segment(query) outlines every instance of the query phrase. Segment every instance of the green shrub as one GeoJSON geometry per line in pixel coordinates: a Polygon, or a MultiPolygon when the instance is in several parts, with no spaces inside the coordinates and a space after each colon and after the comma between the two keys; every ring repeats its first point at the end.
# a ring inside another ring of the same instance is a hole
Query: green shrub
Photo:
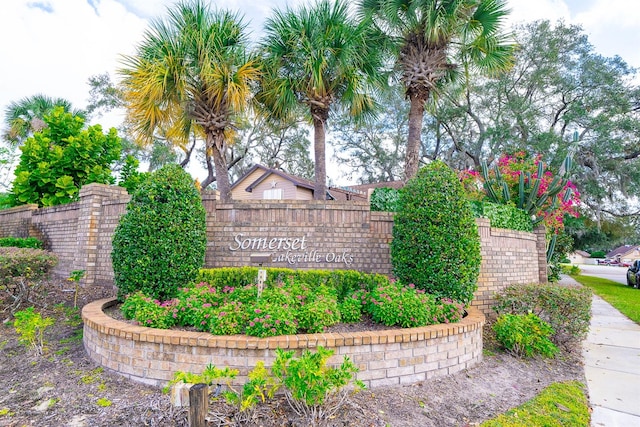
{"type": "Polygon", "coordinates": [[[197,374],[184,371],[179,371],[175,372],[173,377],[162,390],[165,394],[169,391],[172,385],[180,383],[195,384],[201,383],[209,385],[218,384],[225,384],[228,388],[232,388],[232,380],[238,375],[239,371],[235,369],[231,369],[226,366],[224,369],[216,368],[215,365],[209,364],[203,371],[201,374],[197,374]]]}
{"type": "MultiPolygon", "coordinates": [[[[246,324],[248,320],[248,315],[246,307],[240,302],[236,301],[232,301],[222,305],[218,308],[213,310],[212,316],[208,319],[208,331],[215,335],[231,335],[244,333],[246,324]]],[[[205,317],[200,323],[207,321],[205,317]]]]}
{"type": "MultiPolygon", "coordinates": [[[[310,421],[310,425],[320,425],[319,423],[327,420],[340,409],[346,398],[348,392],[347,387],[353,380],[358,370],[354,363],[346,356],[339,367],[326,367],[327,362],[334,352],[319,346],[316,354],[307,349],[303,350],[301,356],[297,358],[293,357],[295,351],[285,351],[276,348],[276,359],[272,368],[273,374],[283,386],[287,400],[293,410],[301,417],[310,421]]],[[[359,381],[354,381],[355,388],[363,388],[364,384],[359,381]]]]}
{"type": "Polygon", "coordinates": [[[302,331],[309,333],[316,333],[323,332],[327,327],[338,323],[341,319],[341,314],[339,311],[338,304],[335,295],[321,294],[323,295],[315,295],[312,300],[305,302],[296,312],[296,319],[298,323],[298,328],[302,331]]]}
{"type": "Polygon", "coordinates": [[[370,199],[370,211],[376,211],[397,212],[398,208],[398,201],[399,197],[397,189],[389,188],[376,188],[372,193],[370,199]]]}
{"type": "Polygon", "coordinates": [[[295,318],[295,310],[290,306],[280,304],[268,301],[263,301],[249,312],[249,319],[246,328],[246,333],[253,336],[264,337],[294,334],[297,332],[297,326],[295,318]]]}
{"type": "Polygon", "coordinates": [[[434,320],[435,308],[435,298],[431,295],[425,294],[423,290],[418,290],[412,285],[408,287],[403,286],[396,282],[375,289],[370,293],[367,305],[367,309],[373,320],[388,326],[414,327],[423,326],[438,322],[434,320]]]}
{"type": "Polygon", "coordinates": [[[362,309],[363,305],[359,296],[354,293],[353,295],[344,299],[338,306],[341,318],[342,321],[346,323],[356,323],[362,321],[362,309]]]}
{"type": "Polygon", "coordinates": [[[557,353],[558,349],[549,338],[554,334],[553,328],[533,313],[524,315],[520,314],[515,315],[509,314],[504,314],[499,316],[493,326],[493,328],[496,333],[496,339],[508,350],[512,353],[520,357],[532,357],[538,354],[547,357],[552,357],[557,353]]]}
{"type": "Polygon", "coordinates": [[[43,245],[42,241],[34,237],[22,238],[8,237],[0,238],[0,247],[12,247],[23,248],[42,249],[43,245]]]}
{"type": "Polygon", "coordinates": [[[599,251],[595,251],[591,252],[591,258],[606,258],[606,252],[601,250],[597,250],[599,251]]]}
{"type": "Polygon", "coordinates": [[[40,249],[20,248],[0,248],[0,285],[6,285],[13,282],[18,279],[32,282],[36,282],[45,279],[49,274],[58,261],[57,257],[52,253],[40,249]]]}
{"type": "Polygon", "coordinates": [[[474,216],[489,219],[492,227],[509,229],[528,232],[533,232],[533,224],[530,216],[523,210],[511,205],[506,205],[487,202],[472,201],[471,205],[474,216]]]}
{"type": "Polygon", "coordinates": [[[141,291],[131,294],[122,305],[121,310],[125,318],[130,319],[135,319],[140,325],[153,328],[168,329],[175,325],[176,321],[173,315],[173,308],[175,301],[160,302],[144,295],[141,291]]]}
{"type": "Polygon", "coordinates": [[[456,175],[448,166],[438,160],[422,168],[400,191],[399,210],[394,217],[393,238],[391,245],[391,255],[394,274],[403,284],[414,284],[418,287],[437,297],[449,298],[468,304],[473,298],[473,294],[477,286],[480,264],[480,240],[477,227],[461,184],[456,175]]]}
{"type": "Polygon", "coordinates": [[[581,273],[581,269],[576,265],[573,265],[566,263],[562,264],[559,264],[560,268],[562,274],[573,276],[579,275],[581,273]]]}
{"type": "Polygon", "coordinates": [[[433,323],[445,324],[458,322],[462,319],[465,313],[464,305],[450,299],[443,299],[438,302],[435,308],[433,323]]]}
{"type": "Polygon", "coordinates": [[[6,296],[9,304],[7,308],[11,311],[18,309],[23,303],[33,303],[34,297],[41,298],[46,296],[39,293],[45,280],[58,262],[57,257],[52,253],[39,249],[7,247],[0,247],[0,300],[6,296]]]}
{"type": "MultiPolygon", "coordinates": [[[[364,273],[352,270],[337,270],[333,271],[321,270],[296,270],[284,268],[264,268],[267,272],[267,279],[264,286],[274,286],[280,282],[303,283],[314,289],[323,285],[335,289],[338,301],[342,301],[347,296],[360,289],[372,289],[377,286],[388,283],[388,278],[380,274],[364,273]]],[[[197,282],[204,282],[215,288],[231,287],[236,288],[257,282],[258,267],[229,267],[227,268],[201,269],[197,277],[197,282]]]]}
{"type": "Polygon", "coordinates": [[[496,296],[493,308],[498,315],[505,314],[523,314],[533,313],[549,324],[555,332],[552,337],[552,341],[557,345],[569,346],[580,341],[585,338],[589,328],[591,313],[591,303],[592,293],[590,289],[585,287],[571,287],[548,284],[525,284],[523,285],[512,285],[506,288],[496,296]]]}
{"type": "Polygon", "coordinates": [[[203,264],[206,246],[206,235],[205,212],[200,196],[191,177],[177,165],[167,165],[143,181],[127,206],[127,211],[118,224],[113,239],[112,257],[115,283],[118,288],[118,298],[123,301],[125,296],[139,290],[155,299],[164,300],[174,297],[179,287],[194,281],[203,264]]]}

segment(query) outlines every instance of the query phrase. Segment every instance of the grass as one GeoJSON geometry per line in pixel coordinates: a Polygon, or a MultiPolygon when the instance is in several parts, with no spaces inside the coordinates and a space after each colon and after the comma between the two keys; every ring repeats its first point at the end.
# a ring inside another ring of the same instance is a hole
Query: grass
{"type": "Polygon", "coordinates": [[[532,426],[559,427],[564,426],[587,427],[590,423],[589,407],[585,393],[585,386],[581,383],[572,381],[552,384],[544,389],[540,394],[531,400],[493,419],[482,423],[480,427],[527,427],[532,426]]]}
{"type": "Polygon", "coordinates": [[[574,275],[573,278],[584,286],[591,288],[593,292],[610,304],[628,318],[636,323],[640,324],[640,290],[617,282],[606,279],[583,275],[574,275]]]}

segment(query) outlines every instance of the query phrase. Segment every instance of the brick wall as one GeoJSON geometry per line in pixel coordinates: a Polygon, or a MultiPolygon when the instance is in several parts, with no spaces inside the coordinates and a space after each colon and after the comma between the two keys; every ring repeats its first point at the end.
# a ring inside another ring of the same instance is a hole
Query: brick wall
{"type": "Polygon", "coordinates": [[[486,319],[479,310],[471,308],[468,315],[459,323],[371,332],[306,334],[261,338],[242,335],[226,336],[215,336],[207,333],[153,329],[121,322],[105,315],[102,309],[112,304],[116,300],[100,300],[83,306],[84,333],[83,338],[86,351],[95,362],[128,378],[155,386],[162,386],[172,379],[175,371],[202,372],[208,364],[240,370],[234,382],[238,387],[246,382],[248,373],[261,359],[268,368],[274,363],[276,348],[299,350],[321,346],[334,350],[334,354],[328,362],[331,366],[340,364],[344,356],[349,356],[360,369],[356,376],[371,388],[390,385],[411,384],[426,379],[445,376],[471,367],[482,361],[482,327],[486,319]]]}
{"type": "Polygon", "coordinates": [[[244,201],[215,205],[215,201],[205,201],[210,213],[208,220],[206,266],[214,267],[251,265],[251,255],[259,253],[269,255],[271,259],[265,266],[310,269],[352,269],[389,275],[391,268],[389,250],[393,217],[391,213],[371,213],[368,204],[363,202],[301,201],[270,200],[266,201],[244,201]]]}
{"type": "MultiPolygon", "coordinates": [[[[266,254],[271,256],[267,266],[309,269],[353,269],[384,274],[391,274],[389,246],[392,237],[393,215],[385,212],[370,212],[367,204],[359,202],[309,201],[240,201],[229,204],[220,204],[210,195],[204,194],[203,200],[207,213],[207,246],[205,267],[251,265],[251,254],[266,254]]],[[[0,236],[35,236],[44,239],[47,248],[58,254],[60,261],[55,272],[65,278],[74,270],[86,270],[83,286],[113,286],[113,274],[111,260],[111,238],[120,217],[125,211],[129,196],[123,188],[91,183],[81,189],[79,202],[41,210],[32,205],[0,211],[0,236]]],[[[477,222],[481,239],[482,265],[474,304],[488,315],[492,295],[507,285],[513,283],[547,282],[544,227],[530,233],[491,228],[488,220],[479,219],[477,222]]]]}
{"type": "Polygon", "coordinates": [[[0,237],[30,237],[30,233],[31,219],[34,211],[38,210],[38,206],[34,204],[30,204],[4,210],[0,210],[0,237]]]}

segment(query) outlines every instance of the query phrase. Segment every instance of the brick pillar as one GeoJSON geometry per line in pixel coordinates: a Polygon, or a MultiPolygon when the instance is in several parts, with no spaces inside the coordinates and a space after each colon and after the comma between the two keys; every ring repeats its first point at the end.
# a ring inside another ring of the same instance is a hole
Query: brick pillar
{"type": "Polygon", "coordinates": [[[546,256],[546,229],[544,225],[539,225],[533,230],[537,240],[536,247],[538,254],[539,278],[540,283],[548,283],[548,274],[546,256]]]}
{"type": "Polygon", "coordinates": [[[97,268],[98,242],[103,205],[103,200],[113,197],[121,197],[126,196],[127,192],[124,188],[116,187],[103,184],[92,183],[82,187],[79,193],[80,202],[80,210],[77,227],[77,239],[78,247],[74,259],[73,266],[73,270],[86,270],[82,283],[86,286],[91,286],[95,284],[97,268]]]}

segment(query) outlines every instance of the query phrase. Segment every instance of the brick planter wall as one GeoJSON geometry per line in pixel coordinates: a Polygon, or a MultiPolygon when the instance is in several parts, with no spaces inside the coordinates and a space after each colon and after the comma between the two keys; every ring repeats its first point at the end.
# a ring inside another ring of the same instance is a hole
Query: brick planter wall
{"type": "Polygon", "coordinates": [[[461,322],[453,324],[370,332],[307,334],[262,338],[241,335],[229,336],[216,336],[206,333],[155,329],[132,325],[112,318],[103,313],[103,309],[115,303],[114,299],[104,299],[85,305],[82,311],[84,323],[84,346],[89,356],[97,363],[130,379],[155,386],[164,386],[178,370],[199,373],[210,363],[221,368],[226,367],[238,369],[240,373],[235,382],[240,385],[247,381],[247,373],[261,360],[269,367],[275,361],[275,348],[300,350],[320,346],[334,350],[334,354],[328,363],[338,365],[345,355],[350,357],[360,369],[356,377],[372,388],[388,385],[408,384],[431,378],[445,376],[473,366],[482,361],[482,329],[486,317],[473,307],[461,322]]]}

